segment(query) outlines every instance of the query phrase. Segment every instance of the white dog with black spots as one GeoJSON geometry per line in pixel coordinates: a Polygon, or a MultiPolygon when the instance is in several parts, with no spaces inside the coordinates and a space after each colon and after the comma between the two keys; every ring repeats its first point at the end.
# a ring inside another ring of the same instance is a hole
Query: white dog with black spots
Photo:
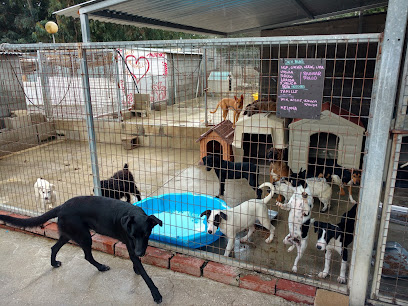
{"type": "Polygon", "coordinates": [[[276,205],[281,208],[289,211],[288,221],[289,233],[284,239],[283,243],[290,246],[288,252],[292,251],[296,246],[297,250],[297,256],[292,267],[292,271],[296,273],[298,269],[298,263],[302,256],[307,246],[309,228],[311,220],[311,213],[313,206],[313,198],[310,190],[308,187],[298,186],[293,194],[287,203],[283,203],[277,202],[276,205]]]}

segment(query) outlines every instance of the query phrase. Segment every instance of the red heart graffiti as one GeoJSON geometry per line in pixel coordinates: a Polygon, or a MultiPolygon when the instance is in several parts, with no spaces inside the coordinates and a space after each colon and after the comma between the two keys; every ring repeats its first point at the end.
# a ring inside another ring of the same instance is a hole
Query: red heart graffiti
{"type": "Polygon", "coordinates": [[[134,62],[129,64],[135,69],[140,69],[142,68],[138,66],[140,60],[144,60],[147,65],[143,65],[142,67],[146,67],[144,74],[141,77],[137,78],[135,74],[131,73],[135,78],[137,83],[144,77],[145,77],[150,68],[150,64],[147,58],[140,56],[140,57],[136,59],[137,58],[133,55],[131,54],[126,56],[126,63],[128,63],[128,59],[131,57],[133,58],[134,62]]]}

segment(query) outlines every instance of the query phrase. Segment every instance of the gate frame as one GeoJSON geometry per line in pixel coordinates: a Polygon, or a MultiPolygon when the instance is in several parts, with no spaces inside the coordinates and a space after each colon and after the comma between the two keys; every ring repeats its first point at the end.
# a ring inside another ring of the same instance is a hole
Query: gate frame
{"type": "MultiPolygon", "coordinates": [[[[404,42],[407,17],[407,10],[403,11],[402,6],[408,7],[406,0],[390,0],[385,36],[384,40],[381,44],[381,34],[364,34],[320,35],[277,37],[209,39],[183,40],[183,44],[194,45],[199,45],[203,48],[232,45],[243,46],[250,44],[278,46],[284,44],[296,44],[300,45],[340,43],[378,43],[376,70],[372,96],[370,107],[371,118],[369,119],[367,143],[368,153],[365,158],[362,184],[363,188],[360,193],[360,206],[356,228],[348,288],[350,289],[350,305],[364,305],[366,294],[361,294],[367,290],[373,243],[376,227],[376,220],[384,167],[386,157],[384,144],[388,139],[389,130],[395,99],[398,81],[398,77],[391,77],[399,74],[400,61],[402,54],[402,46],[404,42]]],[[[86,53],[86,49],[101,48],[116,48],[119,43],[121,47],[130,46],[134,47],[141,46],[149,47],[156,46],[163,47],[181,43],[171,40],[165,41],[121,42],[87,42],[80,44],[67,43],[61,44],[6,44],[1,47],[9,50],[22,49],[33,50],[34,48],[46,50],[56,47],[60,48],[81,49],[86,53]]],[[[151,244],[191,254],[240,267],[284,277],[284,278],[300,280],[305,283],[316,284],[316,281],[301,276],[257,266],[252,263],[243,263],[230,258],[221,258],[217,255],[153,242],[151,244]]],[[[99,190],[99,178],[95,138],[92,113],[91,98],[86,95],[86,100],[89,138],[93,145],[89,144],[92,158],[92,168],[95,189],[99,190]]],[[[345,293],[348,287],[340,285],[336,287],[332,284],[325,286],[322,281],[323,287],[345,293]]],[[[86,83],[86,57],[82,56],[83,63],[84,83],[86,83]]],[[[88,85],[83,88],[90,94],[88,85]]]]}
{"type": "MultiPolygon", "coordinates": [[[[404,97],[408,95],[408,54],[405,52],[404,66],[400,75],[401,84],[396,111],[394,130],[391,131],[392,135],[391,151],[388,162],[388,170],[384,195],[384,201],[382,209],[376,250],[375,263],[373,271],[373,277],[369,299],[384,301],[385,302],[398,302],[398,300],[379,293],[381,282],[383,262],[384,258],[385,246],[388,239],[388,232],[392,207],[397,172],[401,149],[402,137],[408,136],[408,130],[403,131],[404,125],[404,119],[406,118],[407,106],[404,97]]],[[[408,40],[405,43],[405,49],[408,50],[408,40]]]]}
{"type": "Polygon", "coordinates": [[[382,187],[387,147],[383,145],[388,142],[392,116],[395,104],[399,79],[408,14],[408,0],[390,0],[389,3],[383,41],[379,54],[379,61],[376,66],[375,76],[377,76],[373,85],[372,99],[370,103],[370,117],[367,130],[368,137],[365,146],[367,153],[364,157],[362,182],[361,180],[362,189],[360,193],[358,214],[354,238],[350,274],[350,293],[349,297],[350,305],[364,305],[365,303],[371,265],[371,259],[374,242],[378,210],[382,187]]]}

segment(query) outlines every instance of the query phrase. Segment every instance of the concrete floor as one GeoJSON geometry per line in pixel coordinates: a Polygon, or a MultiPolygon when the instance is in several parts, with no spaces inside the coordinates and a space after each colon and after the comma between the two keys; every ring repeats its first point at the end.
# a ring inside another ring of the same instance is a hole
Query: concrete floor
{"type": "MultiPolygon", "coordinates": [[[[65,245],[58,254],[58,259],[62,261],[62,266],[57,269],[50,267],[50,247],[54,244],[53,240],[11,231],[0,229],[0,256],[1,260],[0,269],[0,293],[2,305],[155,305],[148,288],[140,276],[134,274],[130,260],[126,260],[103,253],[94,251],[94,255],[97,260],[110,266],[111,270],[104,272],[99,272],[83,258],[83,253],[81,249],[72,245],[65,245]]],[[[278,297],[223,284],[209,280],[203,277],[199,278],[151,266],[145,265],[146,270],[160,291],[163,297],[162,305],[280,305],[287,306],[296,304],[278,297]]]]}

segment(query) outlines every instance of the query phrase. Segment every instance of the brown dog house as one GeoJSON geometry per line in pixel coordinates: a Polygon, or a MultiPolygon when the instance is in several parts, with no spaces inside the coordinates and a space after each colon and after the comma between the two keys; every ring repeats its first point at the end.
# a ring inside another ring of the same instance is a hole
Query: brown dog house
{"type": "Polygon", "coordinates": [[[222,157],[222,159],[230,161],[234,161],[234,158],[232,148],[232,144],[234,137],[234,131],[232,122],[229,120],[225,120],[209,129],[208,131],[201,135],[199,139],[196,140],[196,142],[200,142],[200,159],[209,154],[217,154],[222,157]]]}
{"type": "Polygon", "coordinates": [[[272,146],[278,149],[285,149],[288,145],[288,131],[287,127],[290,120],[276,117],[276,115],[272,113],[266,114],[260,113],[249,116],[243,116],[236,124],[233,145],[235,159],[239,162],[251,162],[261,166],[269,167],[269,162],[266,157],[268,151],[272,146]]]}
{"type": "Polygon", "coordinates": [[[363,139],[365,128],[358,116],[351,113],[344,109],[326,102],[322,104],[321,120],[301,119],[295,119],[289,126],[289,140],[288,165],[293,172],[297,172],[301,169],[307,169],[309,161],[316,158],[331,159],[336,160],[338,164],[346,168],[359,168],[360,162],[363,139]]]}

